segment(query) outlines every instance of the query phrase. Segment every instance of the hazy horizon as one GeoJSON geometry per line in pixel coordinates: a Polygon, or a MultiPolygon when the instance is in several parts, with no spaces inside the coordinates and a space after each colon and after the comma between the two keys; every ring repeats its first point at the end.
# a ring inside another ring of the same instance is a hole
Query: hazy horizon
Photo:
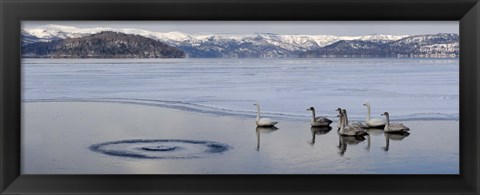
{"type": "Polygon", "coordinates": [[[359,36],[376,34],[395,35],[415,35],[445,33],[459,33],[459,25],[458,21],[22,21],[22,29],[29,29],[37,28],[46,25],[58,25],[82,28],[94,28],[98,27],[115,28],[127,28],[138,29],[157,32],[178,32],[201,35],[204,34],[244,34],[267,33],[290,35],[323,35],[346,36],[359,36]]]}

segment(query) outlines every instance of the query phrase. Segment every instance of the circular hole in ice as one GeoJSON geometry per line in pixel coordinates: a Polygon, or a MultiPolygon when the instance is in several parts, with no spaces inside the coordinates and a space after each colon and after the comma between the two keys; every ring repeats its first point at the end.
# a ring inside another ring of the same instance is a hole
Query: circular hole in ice
{"type": "Polygon", "coordinates": [[[141,147],[142,150],[149,151],[172,151],[178,148],[176,146],[160,145],[158,146],[151,146],[141,147]]]}
{"type": "Polygon", "coordinates": [[[231,147],[226,144],[211,141],[195,140],[173,139],[134,139],[132,140],[125,140],[106,142],[92,145],[88,148],[93,151],[107,155],[113,156],[134,158],[149,159],[180,159],[203,158],[209,157],[216,154],[220,154],[228,151],[231,147]]]}

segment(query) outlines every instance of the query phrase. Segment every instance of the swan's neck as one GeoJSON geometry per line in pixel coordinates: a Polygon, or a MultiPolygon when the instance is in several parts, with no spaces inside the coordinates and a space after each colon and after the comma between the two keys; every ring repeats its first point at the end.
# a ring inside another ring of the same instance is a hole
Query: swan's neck
{"type": "Polygon", "coordinates": [[[346,111],[344,114],[345,122],[345,124],[348,125],[348,117],[346,111]]]}
{"type": "Polygon", "coordinates": [[[311,110],[312,112],[312,122],[315,121],[316,113],[315,115],[315,110],[311,110]]]}
{"type": "Polygon", "coordinates": [[[384,129],[386,132],[389,128],[389,115],[385,115],[386,119],[386,123],[384,129]]]}
{"type": "Polygon", "coordinates": [[[386,115],[386,123],[385,127],[386,129],[389,125],[389,115],[386,115]]]}
{"type": "Polygon", "coordinates": [[[344,132],[345,124],[345,117],[346,116],[342,115],[341,116],[340,122],[341,121],[340,127],[340,131],[343,135],[344,132]]]}
{"type": "Polygon", "coordinates": [[[341,111],[339,111],[339,120],[338,125],[340,129],[342,124],[343,118],[341,111]]]}
{"type": "Polygon", "coordinates": [[[367,105],[368,114],[367,115],[367,120],[370,120],[371,113],[371,109],[370,105],[367,105]]]}
{"type": "Polygon", "coordinates": [[[257,109],[256,121],[259,121],[260,117],[260,108],[258,104],[256,105],[257,109]]]}

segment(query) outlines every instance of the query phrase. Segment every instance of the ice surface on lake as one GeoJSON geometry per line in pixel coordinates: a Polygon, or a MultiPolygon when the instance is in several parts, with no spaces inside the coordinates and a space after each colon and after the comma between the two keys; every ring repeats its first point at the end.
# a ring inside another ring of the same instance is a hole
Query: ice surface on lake
{"type": "Polygon", "coordinates": [[[112,101],[154,105],[222,115],[236,115],[254,118],[255,112],[254,102],[260,103],[262,111],[266,116],[308,120],[311,113],[306,111],[307,107],[314,106],[318,115],[325,115],[334,119],[337,113],[333,110],[339,107],[349,110],[349,117],[355,120],[363,120],[367,111],[362,104],[369,101],[372,106],[372,117],[378,117],[385,111],[390,112],[391,118],[404,120],[417,119],[458,119],[459,107],[459,59],[22,59],[22,101],[112,101]]]}

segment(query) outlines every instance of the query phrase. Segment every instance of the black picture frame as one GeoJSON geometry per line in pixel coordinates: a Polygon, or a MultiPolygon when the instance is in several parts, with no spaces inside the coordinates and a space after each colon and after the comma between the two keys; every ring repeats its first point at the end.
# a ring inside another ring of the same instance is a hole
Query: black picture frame
{"type": "Polygon", "coordinates": [[[480,34],[480,4],[477,0],[280,0],[128,0],[0,0],[1,33],[0,40],[0,75],[0,110],[0,193],[5,194],[61,194],[65,193],[116,194],[120,193],[143,194],[149,193],[170,194],[330,194],[474,194],[480,194],[479,172],[480,146],[479,134],[480,34]],[[455,175],[20,175],[21,91],[20,24],[21,20],[290,20],[447,20],[460,21],[460,175],[455,175]]]}

